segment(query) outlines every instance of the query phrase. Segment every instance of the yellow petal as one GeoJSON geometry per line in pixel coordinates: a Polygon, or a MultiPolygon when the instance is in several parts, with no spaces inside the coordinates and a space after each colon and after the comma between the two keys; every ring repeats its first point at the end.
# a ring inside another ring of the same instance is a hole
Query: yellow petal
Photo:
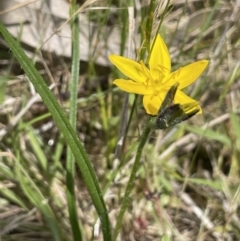
{"type": "Polygon", "coordinates": [[[121,56],[115,55],[109,55],[109,58],[112,63],[113,64],[126,76],[133,80],[137,82],[141,82],[142,83],[146,81],[146,77],[143,72],[142,67],[138,62],[132,60],[121,56]]]}
{"type": "Polygon", "coordinates": [[[153,115],[157,115],[159,107],[159,105],[155,103],[160,102],[157,100],[158,101],[153,101],[153,99],[156,99],[156,96],[146,95],[143,98],[143,105],[147,113],[148,114],[153,115]]]}
{"type": "Polygon", "coordinates": [[[169,81],[167,81],[167,85],[171,87],[174,83],[179,82],[179,89],[182,89],[186,87],[192,83],[197,80],[197,79],[202,73],[206,68],[209,62],[208,60],[204,60],[196,62],[195,62],[184,67],[170,74],[172,75],[169,77],[169,81]]]}
{"type": "Polygon", "coordinates": [[[166,92],[161,91],[159,95],[145,95],[143,98],[143,105],[147,113],[151,115],[157,115],[160,107],[164,98],[165,98],[166,92]]]}
{"type": "Polygon", "coordinates": [[[113,81],[114,84],[118,86],[121,90],[131,93],[133,93],[143,95],[151,95],[153,93],[153,89],[148,87],[147,86],[140,83],[135,82],[131,80],[117,79],[113,81]]]}
{"type": "Polygon", "coordinates": [[[181,91],[179,90],[177,90],[174,101],[175,104],[179,104],[178,103],[182,105],[190,103],[194,103],[195,102],[198,108],[200,108],[199,112],[196,114],[201,114],[202,112],[202,110],[197,101],[191,98],[181,91]]]}
{"type": "Polygon", "coordinates": [[[194,112],[198,114],[200,114],[199,112],[201,111],[201,107],[199,106],[197,102],[192,102],[190,103],[189,103],[182,105],[183,111],[187,114],[192,113],[190,112],[194,112]],[[194,111],[198,111],[196,112],[194,111]]]}
{"type": "MultiPolygon", "coordinates": [[[[171,68],[171,59],[169,54],[168,49],[164,41],[159,34],[156,36],[156,40],[152,50],[150,59],[149,64],[151,72],[155,72],[154,73],[157,71],[159,72],[161,67],[169,72],[170,72],[171,68]]],[[[154,77],[158,77],[154,75],[156,74],[154,74],[153,73],[154,77]]]]}

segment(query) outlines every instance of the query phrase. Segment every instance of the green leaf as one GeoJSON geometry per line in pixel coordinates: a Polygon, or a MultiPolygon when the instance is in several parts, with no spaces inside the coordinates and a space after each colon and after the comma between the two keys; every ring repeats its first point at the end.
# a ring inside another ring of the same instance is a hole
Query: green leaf
{"type": "Polygon", "coordinates": [[[32,63],[23,51],[20,46],[13,38],[0,21],[0,31],[7,43],[11,49],[14,55],[21,65],[26,74],[29,78],[45,104],[49,110],[63,135],[67,143],[70,147],[73,153],[83,178],[98,214],[102,223],[102,228],[105,241],[111,240],[110,224],[107,211],[95,172],[83,146],[79,140],[77,135],[75,131],[72,126],[71,126],[67,117],[63,110],[49,89],[47,85],[32,63]]]}

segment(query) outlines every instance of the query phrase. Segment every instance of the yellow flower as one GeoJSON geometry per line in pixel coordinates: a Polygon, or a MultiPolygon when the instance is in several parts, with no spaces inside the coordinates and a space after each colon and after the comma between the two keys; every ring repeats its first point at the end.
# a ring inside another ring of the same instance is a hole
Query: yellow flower
{"type": "Polygon", "coordinates": [[[132,60],[121,56],[113,55],[109,56],[110,61],[125,75],[130,78],[130,80],[120,79],[116,79],[113,83],[117,85],[121,89],[127,92],[143,95],[143,105],[147,113],[153,115],[157,115],[160,107],[168,91],[178,81],[179,85],[175,96],[174,103],[184,105],[184,104],[195,103],[196,108],[198,108],[200,113],[203,111],[195,100],[184,94],[181,90],[192,83],[200,76],[207,66],[209,62],[208,60],[203,60],[190,64],[175,71],[171,73],[171,59],[167,48],[162,38],[158,34],[149,60],[149,69],[142,61],[138,62],[132,60]]]}

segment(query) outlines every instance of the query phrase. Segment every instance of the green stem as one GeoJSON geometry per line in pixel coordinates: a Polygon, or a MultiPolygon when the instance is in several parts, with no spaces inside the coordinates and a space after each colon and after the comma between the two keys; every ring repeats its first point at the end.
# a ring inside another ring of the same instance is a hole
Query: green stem
{"type": "Polygon", "coordinates": [[[117,238],[119,232],[122,225],[123,217],[126,210],[129,204],[130,195],[134,185],[134,181],[138,170],[139,169],[140,159],[142,154],[143,148],[147,140],[150,133],[154,126],[153,118],[149,117],[149,118],[142,134],[140,138],[138,147],[134,163],[132,170],[126,189],[119,214],[117,219],[117,223],[113,234],[113,241],[115,241],[117,238]]]}

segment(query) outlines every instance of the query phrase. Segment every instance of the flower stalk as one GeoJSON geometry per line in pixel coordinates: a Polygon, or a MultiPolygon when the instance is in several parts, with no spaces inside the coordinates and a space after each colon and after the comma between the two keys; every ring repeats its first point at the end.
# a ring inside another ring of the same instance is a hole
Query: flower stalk
{"type": "Polygon", "coordinates": [[[130,195],[134,185],[134,181],[138,170],[139,169],[140,161],[143,149],[145,144],[148,139],[148,137],[152,130],[154,126],[153,118],[154,120],[155,118],[149,116],[146,125],[140,138],[139,143],[136,154],[133,166],[131,173],[125,192],[122,202],[121,206],[117,220],[117,223],[113,233],[113,241],[115,241],[122,226],[123,217],[126,210],[129,204],[130,199],[130,195]]]}

